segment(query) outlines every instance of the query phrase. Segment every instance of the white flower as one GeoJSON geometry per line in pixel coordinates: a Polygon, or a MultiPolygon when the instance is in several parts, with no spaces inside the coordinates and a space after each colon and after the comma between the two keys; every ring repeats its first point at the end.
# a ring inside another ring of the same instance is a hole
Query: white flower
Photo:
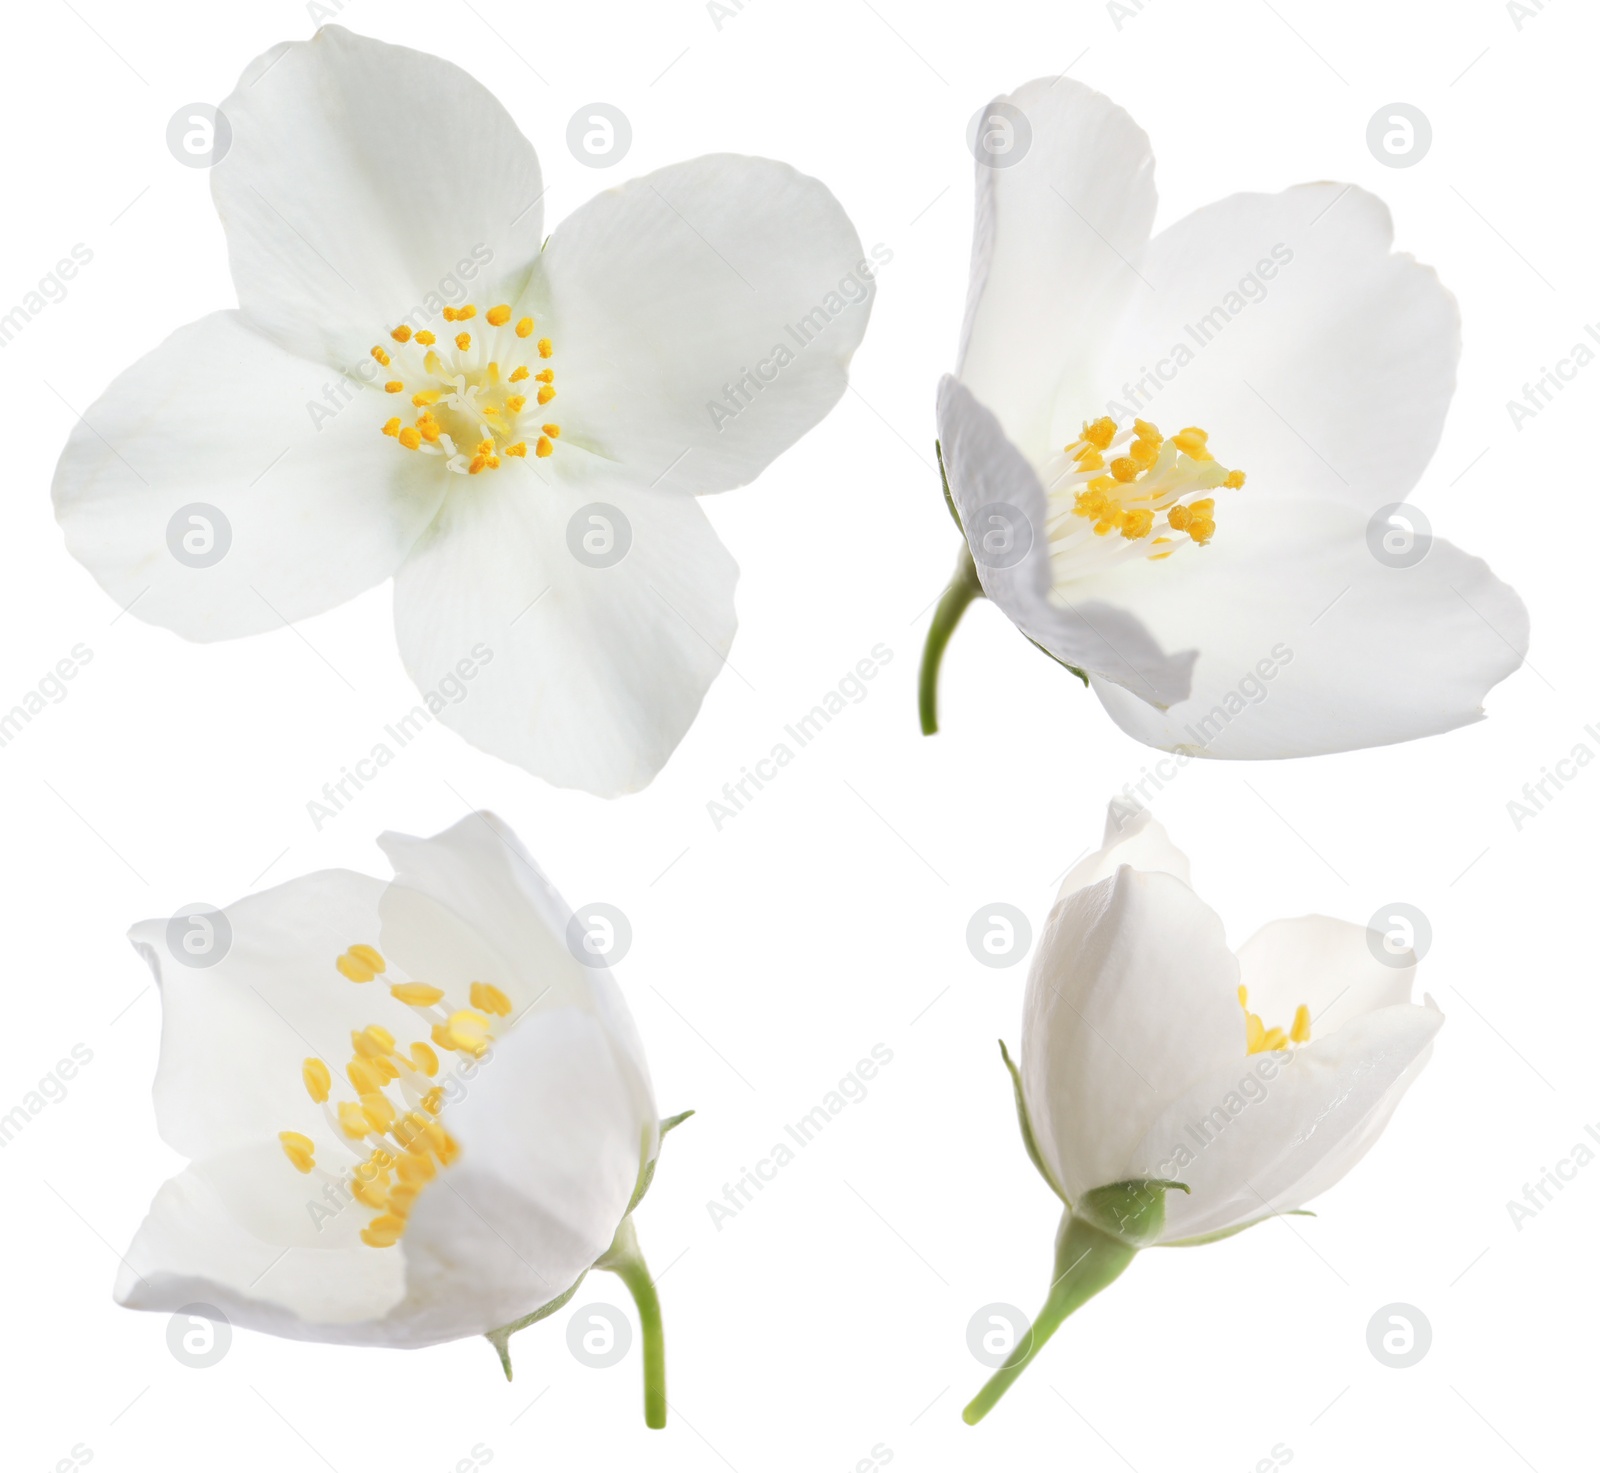
{"type": "Polygon", "coordinates": [[[1415,957],[1392,952],[1361,925],[1315,916],[1271,922],[1234,953],[1227,946],[1220,918],[1189,888],[1187,861],[1145,811],[1129,819],[1113,804],[1102,849],[1069,873],[1040,940],[1027,984],[1017,1096],[1028,1154],[1065,1204],[1053,1290],[1031,1340],[968,1410],[969,1422],[983,1415],[1066,1315],[1121,1273],[1140,1248],[1209,1242],[1303,1205],[1338,1182],[1372,1146],[1426,1062],[1443,1017],[1432,1001],[1410,1002],[1415,957]]]}
{"type": "Polygon", "coordinates": [[[125,1258],[115,1297],[132,1308],[172,1311],[197,1302],[214,1307],[235,1324],[296,1339],[409,1348],[488,1333],[505,1359],[509,1332],[561,1306],[592,1266],[613,1268],[637,1295],[659,1382],[659,1317],[629,1216],[651,1177],[665,1123],[659,1122],[642,1045],[610,973],[578,961],[567,945],[568,910],[514,835],[491,815],[479,812],[430,840],[387,833],[380,842],[396,870],[392,883],[344,870],[321,871],[233,903],[212,923],[219,961],[199,968],[176,957],[167,920],[145,921],[129,934],[162,986],[163,1030],[154,1097],[161,1137],[192,1164],[162,1187],[125,1258]]]}
{"type": "Polygon", "coordinates": [[[610,796],[648,784],[685,733],[733,640],[736,566],[694,498],[744,484],[825,415],[845,390],[847,364],[867,325],[875,283],[853,227],[827,188],[781,163],[724,153],[674,165],[597,195],[544,239],[541,172],[534,151],[496,99],[455,65],[331,27],[258,58],[223,105],[232,143],[211,173],[241,307],[190,323],[116,380],[70,435],[53,489],[69,548],[123,607],[196,641],[247,636],[325,611],[394,575],[396,633],[407,670],[425,691],[469,657],[479,664],[468,699],[437,712],[469,740],[556,783],[610,796]],[[168,548],[187,533],[197,540],[187,561],[168,548]],[[218,519],[232,532],[220,562],[218,519]]]}
{"type": "Polygon", "coordinates": [[[1203,208],[1151,238],[1156,201],[1149,139],[1119,107],[1079,83],[1036,80],[988,109],[1015,130],[1010,167],[979,166],[971,281],[957,373],[940,384],[937,415],[948,490],[970,543],[930,635],[923,689],[924,730],[934,730],[938,658],[967,601],[987,594],[1031,640],[1086,679],[1122,729],[1154,747],[1228,759],[1300,756],[1404,741],[1479,720],[1483,695],[1521,663],[1528,639],[1525,607],[1482,563],[1439,538],[1404,551],[1408,533],[1377,513],[1406,499],[1433,455],[1453,391],[1460,340],[1457,306],[1431,270],[1392,250],[1392,222],[1382,202],[1351,185],[1307,184],[1275,195],[1239,194],[1203,208]]]}

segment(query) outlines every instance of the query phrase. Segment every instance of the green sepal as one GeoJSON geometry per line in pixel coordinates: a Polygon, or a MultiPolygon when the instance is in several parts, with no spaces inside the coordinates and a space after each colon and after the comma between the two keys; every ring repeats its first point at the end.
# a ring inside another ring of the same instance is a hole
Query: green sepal
{"type": "Polygon", "coordinates": [[[1155,1245],[1161,1247],[1185,1247],[1200,1246],[1224,1240],[1266,1221],[1285,1216],[1295,1215],[1315,1217],[1316,1213],[1303,1209],[1297,1209],[1284,1213],[1269,1213],[1241,1224],[1213,1232],[1179,1240],[1175,1240],[1155,1245]]]}
{"type": "Polygon", "coordinates": [[[945,504],[957,528],[965,538],[965,530],[951,493],[943,459],[941,442],[936,438],[935,445],[936,454],[945,504]]]}
{"type": "Polygon", "coordinates": [[[1053,661],[1081,680],[1087,689],[1090,683],[1087,673],[1078,667],[1073,666],[1062,660],[1037,641],[1024,634],[1024,638],[1037,649],[1053,661]]]}
{"type": "Polygon", "coordinates": [[[1072,1205],[1064,1191],[1054,1179],[1044,1161],[1038,1148],[1025,1098],[1020,1072],[1010,1056],[1003,1038],[999,1043],[1003,1061],[1012,1078],[1016,1110],[1025,1149],[1030,1160],[1054,1193],[1070,1210],[1072,1205]]]}
{"type": "MultiPolygon", "coordinates": [[[[630,1214],[640,1203],[652,1184],[659,1156],[649,1157],[649,1133],[645,1131],[641,1141],[641,1163],[635,1189],[627,1210],[630,1214]]],[[[694,1115],[695,1110],[688,1110],[660,1121],[658,1127],[658,1142],[663,1139],[675,1128],[694,1115]]]]}
{"type": "Polygon", "coordinates": [[[514,1379],[509,1352],[509,1340],[511,1335],[555,1313],[569,1302],[587,1275],[587,1270],[562,1294],[527,1316],[487,1332],[485,1337],[494,1347],[499,1357],[505,1377],[508,1382],[514,1379]]]}

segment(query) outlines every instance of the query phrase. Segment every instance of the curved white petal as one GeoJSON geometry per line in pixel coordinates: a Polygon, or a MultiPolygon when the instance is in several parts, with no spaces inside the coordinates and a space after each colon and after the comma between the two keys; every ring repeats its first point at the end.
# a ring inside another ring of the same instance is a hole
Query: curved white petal
{"type": "Polygon", "coordinates": [[[1314,493],[1348,501],[1367,512],[1407,497],[1436,449],[1455,384],[1461,337],[1458,306],[1432,269],[1392,250],[1393,224],[1384,202],[1352,185],[1319,182],[1273,194],[1239,194],[1204,207],[1152,239],[1138,266],[1149,287],[1128,297],[1128,310],[1099,361],[1094,395],[1085,404],[1063,403],[1061,424],[1072,429],[1114,400],[1170,430],[1196,424],[1210,431],[1212,448],[1225,464],[1246,469],[1254,493],[1314,493]]]}
{"type": "Polygon", "coordinates": [[[280,349],[251,328],[237,312],[220,312],[185,326],[117,378],[74,427],[57,467],[52,497],[69,549],[117,603],[139,617],[198,641],[263,632],[334,607],[392,575],[443,499],[445,476],[438,461],[407,454],[379,431],[388,416],[385,393],[280,349]]]}
{"type": "Polygon", "coordinates": [[[1324,1039],[1286,1053],[1242,1055],[1215,1068],[1170,1104],[1123,1163],[1124,1176],[1168,1174],[1189,1185],[1191,1194],[1168,1193],[1166,1241],[1218,1231],[1273,1212],[1290,1211],[1333,1182],[1325,1168],[1334,1163],[1346,1170],[1374,1140],[1374,1117],[1388,1118],[1397,1100],[1395,1084],[1416,1076],[1414,1066],[1444,1021],[1436,1008],[1401,1004],[1361,1014],[1324,1039]]]}
{"type": "Polygon", "coordinates": [[[1364,1012],[1409,1002],[1417,961],[1410,952],[1391,957],[1395,967],[1378,960],[1373,950],[1374,935],[1363,925],[1321,916],[1277,920],[1262,927],[1240,950],[1241,983],[1249,989],[1249,1009],[1261,1016],[1266,1027],[1279,1026],[1287,1030],[1298,1005],[1307,1005],[1312,1018],[1313,1038],[1321,1038],[1364,1012]]]}
{"type": "Polygon", "coordinates": [[[480,665],[460,702],[444,705],[438,715],[475,745],[557,784],[608,796],[639,789],[650,781],[682,739],[730,648],[736,624],[732,597],[738,569],[694,499],[602,478],[545,480],[536,465],[509,461],[450,497],[435,524],[396,576],[395,620],[402,656],[412,677],[427,691],[468,657],[480,665]],[[603,561],[622,546],[624,522],[630,539],[620,562],[598,568],[580,560],[571,549],[588,537],[603,561]]]}
{"type": "Polygon", "coordinates": [[[1245,1050],[1244,1019],[1237,1002],[1238,967],[1217,916],[1172,874],[1140,872],[1124,865],[1114,876],[1059,901],[1046,924],[1029,977],[1024,1010],[1021,1068],[1024,1093],[1039,1150],[1068,1197],[1127,1177],[1134,1149],[1173,1098],[1245,1050]]]}
{"type": "Polygon", "coordinates": [[[1353,506],[1320,497],[1253,496],[1249,487],[1218,500],[1216,539],[1206,547],[1185,549],[1171,560],[1129,562],[1086,583],[1095,596],[1134,615],[1160,645],[1199,648],[1190,697],[1162,712],[1104,677],[1092,684],[1122,730],[1154,747],[1218,758],[1297,757],[1383,745],[1442,732],[1482,719],[1486,692],[1520,666],[1527,647],[1529,619],[1520,598],[1481,562],[1438,537],[1416,566],[1396,569],[1379,562],[1367,546],[1367,517],[1353,506]]]}
{"type": "Polygon", "coordinates": [[[1180,701],[1188,694],[1193,649],[1168,657],[1136,616],[1090,592],[1062,608],[1051,601],[1045,494],[1038,477],[991,412],[964,384],[947,375],[941,382],[938,399],[940,447],[947,480],[986,594],[1026,635],[1062,663],[1126,686],[1140,698],[1165,706],[1180,701]],[[982,541],[993,530],[996,537],[1026,539],[1028,547],[1018,562],[1005,542],[998,557],[987,552],[982,541]]]}
{"type": "Polygon", "coordinates": [[[602,193],[560,223],[542,256],[527,301],[554,345],[562,434],[615,463],[620,475],[659,489],[704,493],[742,485],[825,416],[845,391],[848,363],[866,329],[875,289],[874,270],[847,215],[826,187],[783,163],[732,155],[714,155],[679,163],[602,193]]]}
{"type": "Polygon", "coordinates": [[[1032,140],[1017,162],[998,169],[979,161],[973,256],[958,375],[997,415],[1009,436],[1033,463],[1040,463],[1060,437],[1052,434],[1051,413],[1062,396],[1091,402],[1095,366],[1117,319],[1135,294],[1144,291],[1137,259],[1147,243],[1155,211],[1154,165],[1147,137],[1121,108],[1082,84],[1061,77],[1033,81],[991,104],[983,119],[1008,106],[1024,117],[1032,140]]]}
{"type": "Polygon", "coordinates": [[[1148,808],[1127,814],[1121,800],[1113,799],[1109,806],[1101,849],[1078,862],[1069,872],[1058,890],[1058,901],[1077,891],[1112,876],[1123,863],[1145,872],[1165,872],[1187,884],[1191,882],[1188,857],[1172,843],[1163,826],[1155,820],[1148,808]]]}
{"type": "Polygon", "coordinates": [[[543,187],[535,151],[492,95],[459,67],[431,55],[361,37],[338,26],[324,26],[310,41],[282,44],[253,62],[220,108],[231,126],[232,144],[211,172],[213,196],[228,238],[230,261],[242,308],[256,326],[290,350],[347,369],[362,359],[385,331],[414,314],[432,315],[442,304],[464,302],[511,280],[520,286],[541,244],[543,187]]]}

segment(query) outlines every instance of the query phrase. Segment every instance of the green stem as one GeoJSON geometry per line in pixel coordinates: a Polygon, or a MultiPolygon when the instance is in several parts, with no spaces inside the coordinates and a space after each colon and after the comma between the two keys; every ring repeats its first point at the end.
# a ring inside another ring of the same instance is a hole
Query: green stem
{"type": "Polygon", "coordinates": [[[1057,1236],[1054,1280],[1046,1304],[1009,1357],[962,1412],[968,1426],[979,1422],[995,1405],[1069,1315],[1121,1275],[1139,1249],[1068,1211],[1063,1217],[1057,1236]]]}
{"type": "Polygon", "coordinates": [[[922,734],[931,735],[938,732],[937,703],[939,673],[946,646],[969,604],[984,594],[969,547],[964,541],[955,572],[938,603],[925,643],[919,677],[919,710],[922,734]]]}
{"type": "Polygon", "coordinates": [[[608,1252],[595,1265],[617,1274],[632,1295],[639,1316],[643,1357],[646,1425],[652,1429],[665,1428],[667,1415],[664,1339],[659,1297],[639,1247],[633,1221],[631,1216],[624,1219],[608,1252]]]}

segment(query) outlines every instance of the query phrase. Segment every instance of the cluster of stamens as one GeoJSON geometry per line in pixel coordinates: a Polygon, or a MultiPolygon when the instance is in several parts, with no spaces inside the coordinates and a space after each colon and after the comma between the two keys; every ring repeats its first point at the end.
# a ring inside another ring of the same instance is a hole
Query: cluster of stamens
{"type": "MultiPolygon", "coordinates": [[[[510,1015],[511,1001],[496,986],[478,981],[470,984],[469,1007],[450,1009],[443,989],[416,980],[389,982],[390,995],[413,1010],[428,1027],[430,1042],[418,1040],[403,1049],[387,1029],[375,1023],[351,1034],[352,1054],[343,1071],[355,1099],[333,1100],[334,1074],[325,1060],[310,1056],[302,1062],[301,1079],[312,1101],[322,1106],[331,1134],[356,1159],[343,1184],[355,1200],[376,1214],[359,1235],[364,1243],[377,1248],[393,1246],[404,1234],[409,1213],[423,1187],[459,1156],[459,1147],[439,1119],[445,1104],[444,1088],[432,1083],[441,1069],[437,1049],[462,1052],[481,1060],[491,1047],[496,1019],[510,1015]]],[[[385,958],[370,945],[353,945],[336,959],[335,967],[348,981],[363,985],[387,973],[385,958]]],[[[317,1166],[315,1142],[297,1131],[279,1132],[281,1148],[298,1171],[337,1180],[317,1166]]]]}
{"type": "Polygon", "coordinates": [[[1046,470],[1050,513],[1048,527],[1055,584],[1106,564],[1109,548],[1094,541],[1118,534],[1120,542],[1110,560],[1142,556],[1156,561],[1169,557],[1182,545],[1206,545],[1216,531],[1214,498],[1203,494],[1218,489],[1238,490],[1245,484],[1245,473],[1221,466],[1207,447],[1208,432],[1192,426],[1167,439],[1155,425],[1138,418],[1125,431],[1109,416],[1084,424],[1080,437],[1065,448],[1046,470]]]}
{"type": "MultiPolygon", "coordinates": [[[[536,457],[549,457],[561,432],[559,423],[540,423],[536,436],[522,426],[523,417],[547,406],[556,396],[554,369],[531,366],[533,359],[550,360],[555,350],[549,337],[534,338],[536,320],[526,315],[512,324],[512,307],[502,303],[484,313],[487,330],[477,333],[463,326],[441,342],[431,329],[415,330],[404,323],[389,332],[394,348],[375,345],[370,352],[377,363],[394,374],[382,384],[389,395],[409,394],[412,417],[393,416],[382,427],[382,433],[395,439],[404,450],[444,457],[447,468],[464,475],[500,468],[502,456],[527,457],[531,437],[536,457]]],[[[443,308],[444,322],[459,325],[477,317],[476,305],[443,308]]]]}
{"type": "Polygon", "coordinates": [[[1292,1044],[1299,1045],[1309,1042],[1311,1035],[1311,1014],[1305,1003],[1298,1005],[1290,1028],[1287,1033],[1280,1027],[1267,1028],[1260,1016],[1248,1010],[1248,989],[1241,984],[1238,988],[1238,998],[1241,1008],[1245,1010],[1247,1055],[1265,1052],[1285,1050],[1292,1044]]]}

